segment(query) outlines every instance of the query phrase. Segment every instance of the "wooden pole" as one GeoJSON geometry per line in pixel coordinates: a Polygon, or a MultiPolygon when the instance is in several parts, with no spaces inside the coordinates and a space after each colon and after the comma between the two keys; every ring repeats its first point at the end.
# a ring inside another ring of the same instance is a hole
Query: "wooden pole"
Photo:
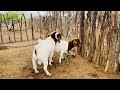
{"type": "Polygon", "coordinates": [[[3,44],[3,42],[2,31],[2,26],[1,28],[2,24],[2,14],[0,12],[0,30],[1,40],[3,44]]]}
{"type": "Polygon", "coordinates": [[[8,12],[7,15],[8,24],[9,26],[9,21],[8,12]]]}
{"type": "Polygon", "coordinates": [[[13,14],[12,16],[12,24],[14,35],[14,41],[16,42],[15,32],[14,27],[15,24],[13,18],[13,14]]]}
{"type": "MultiPolygon", "coordinates": [[[[20,31],[21,29],[20,21],[17,16],[17,20],[19,25],[20,31]]],[[[21,37],[21,36],[20,35],[20,37],[21,37]]]]}
{"type": "Polygon", "coordinates": [[[23,14],[25,26],[25,28],[27,40],[29,40],[28,37],[27,27],[25,15],[23,14]]]}
{"type": "Polygon", "coordinates": [[[80,33],[81,37],[80,35],[81,39],[81,42],[80,53],[83,54],[84,46],[84,23],[85,15],[85,11],[81,11],[80,16],[81,16],[80,23],[80,29],[81,35],[80,33]]]}
{"type": "Polygon", "coordinates": [[[41,34],[42,28],[42,26],[41,19],[42,21],[41,16],[39,16],[40,21],[39,19],[39,24],[40,32],[39,30],[40,34],[40,39],[41,37],[42,32],[41,34]]]}
{"type": "Polygon", "coordinates": [[[11,42],[11,40],[8,27],[4,14],[2,14],[4,19],[5,24],[7,28],[8,35],[9,39],[9,42],[11,42]]]}
{"type": "Polygon", "coordinates": [[[33,17],[31,12],[31,24],[32,36],[32,41],[34,38],[33,27],[33,17]]]}
{"type": "Polygon", "coordinates": [[[22,15],[21,17],[20,28],[20,36],[22,42],[22,15]]]}

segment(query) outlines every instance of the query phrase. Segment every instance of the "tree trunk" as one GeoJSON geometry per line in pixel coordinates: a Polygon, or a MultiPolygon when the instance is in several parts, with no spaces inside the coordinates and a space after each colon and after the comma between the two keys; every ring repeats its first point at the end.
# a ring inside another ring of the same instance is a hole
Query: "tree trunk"
{"type": "Polygon", "coordinates": [[[66,34],[66,38],[69,39],[71,27],[70,24],[71,26],[71,13],[72,12],[68,11],[68,15],[67,22],[67,29],[66,34]]]}
{"type": "Polygon", "coordinates": [[[81,11],[80,16],[81,17],[80,20],[80,29],[81,35],[80,33],[81,37],[80,35],[81,41],[80,54],[84,55],[83,54],[84,46],[84,23],[85,15],[85,11],[81,11]]]}
{"type": "Polygon", "coordinates": [[[94,10],[92,17],[93,17],[92,20],[92,28],[91,39],[90,52],[90,56],[88,60],[88,61],[92,62],[93,58],[93,55],[96,48],[96,44],[95,46],[96,42],[96,35],[95,37],[96,29],[96,25],[97,13],[99,12],[95,11],[94,10]]]}
{"type": "Polygon", "coordinates": [[[113,23],[113,27],[109,32],[107,36],[107,40],[109,40],[108,44],[109,44],[108,50],[109,48],[108,53],[109,51],[108,58],[105,68],[105,72],[111,73],[116,72],[118,72],[120,67],[119,56],[120,48],[120,44],[119,43],[120,39],[119,36],[120,38],[119,33],[120,33],[118,28],[119,28],[116,22],[117,22],[118,18],[117,17],[118,13],[116,12],[112,12],[111,15],[112,13],[111,17],[112,15],[112,19],[111,19],[113,23]]]}

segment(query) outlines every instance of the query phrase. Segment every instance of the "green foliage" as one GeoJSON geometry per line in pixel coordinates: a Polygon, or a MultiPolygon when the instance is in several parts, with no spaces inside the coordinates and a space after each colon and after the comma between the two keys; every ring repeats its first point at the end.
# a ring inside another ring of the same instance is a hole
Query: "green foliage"
{"type": "MultiPolygon", "coordinates": [[[[22,13],[18,11],[9,11],[3,14],[7,22],[10,21],[8,22],[12,22],[12,18],[14,22],[15,21],[19,21],[17,20],[21,21],[21,17],[22,15],[22,19],[23,23],[24,21],[23,13],[22,13]]],[[[27,22],[27,17],[26,20],[27,22]]],[[[4,18],[3,21],[4,23],[4,18]]]]}
{"type": "Polygon", "coordinates": [[[9,12],[4,13],[5,19],[8,21],[12,21],[12,19],[13,17],[13,20],[18,21],[16,20],[20,20],[21,14],[17,12],[13,11],[15,12],[7,11],[9,12]]]}

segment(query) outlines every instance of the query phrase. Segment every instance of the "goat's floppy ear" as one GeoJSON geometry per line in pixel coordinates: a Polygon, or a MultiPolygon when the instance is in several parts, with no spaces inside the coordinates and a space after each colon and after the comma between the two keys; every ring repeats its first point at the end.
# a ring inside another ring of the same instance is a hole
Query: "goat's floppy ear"
{"type": "Polygon", "coordinates": [[[51,36],[56,43],[57,41],[56,36],[56,32],[55,32],[51,34],[51,36]]]}
{"type": "Polygon", "coordinates": [[[59,34],[61,33],[57,34],[57,39],[59,43],[61,39],[61,34],[59,34]]]}
{"type": "Polygon", "coordinates": [[[50,33],[46,36],[48,37],[55,33],[57,31],[54,31],[50,33]]]}

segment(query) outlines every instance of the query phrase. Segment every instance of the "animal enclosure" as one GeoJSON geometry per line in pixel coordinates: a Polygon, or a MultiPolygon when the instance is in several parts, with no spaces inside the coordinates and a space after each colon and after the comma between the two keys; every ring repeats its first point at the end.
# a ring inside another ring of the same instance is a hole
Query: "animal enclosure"
{"type": "Polygon", "coordinates": [[[13,19],[12,22],[8,21],[7,20],[3,14],[0,14],[0,21],[1,19],[0,24],[0,43],[3,44],[8,43],[12,43],[26,41],[37,39],[41,38],[40,37],[40,33],[37,32],[39,31],[36,32],[34,27],[33,29],[33,18],[31,13],[31,19],[27,19],[29,20],[27,22],[24,14],[22,15],[21,16],[20,20],[14,20],[14,18],[11,19],[13,19]]]}
{"type": "Polygon", "coordinates": [[[16,21],[14,21],[14,17],[11,22],[7,21],[7,20],[3,14],[0,14],[0,44],[3,45],[7,43],[12,43],[29,41],[36,40],[40,38],[42,39],[46,38],[49,33],[53,31],[60,31],[62,35],[62,39],[68,40],[72,40],[74,38],[79,38],[81,42],[81,47],[77,49],[77,53],[80,55],[89,62],[93,62],[96,66],[100,68],[100,67],[104,68],[104,72],[111,73],[115,73],[120,71],[120,16],[119,11],[47,11],[47,14],[43,16],[38,12],[38,16],[34,17],[33,18],[32,12],[29,19],[26,19],[25,15],[23,14],[22,14],[20,19],[16,21]],[[14,26],[11,26],[11,28],[8,26],[13,24],[14,22],[14,26]]]}

